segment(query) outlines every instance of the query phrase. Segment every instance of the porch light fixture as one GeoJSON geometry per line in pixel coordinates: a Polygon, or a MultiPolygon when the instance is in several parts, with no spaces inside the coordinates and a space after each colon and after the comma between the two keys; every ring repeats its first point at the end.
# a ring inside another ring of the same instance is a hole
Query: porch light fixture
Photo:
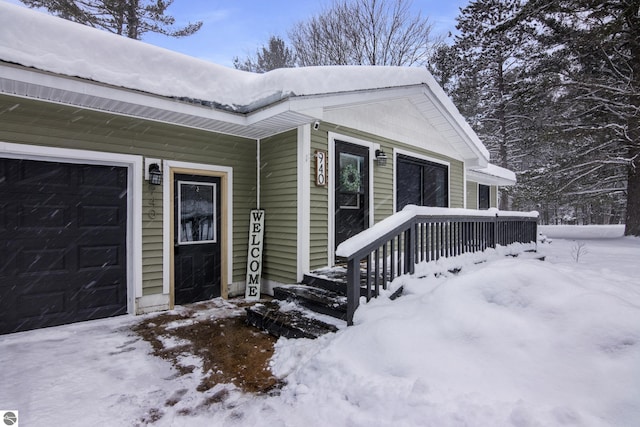
{"type": "Polygon", "coordinates": [[[377,149],[375,152],[375,156],[378,166],[386,166],[388,157],[387,156],[382,149],[377,149]]]}
{"type": "Polygon", "coordinates": [[[162,183],[162,173],[160,169],[160,166],[156,163],[151,163],[149,166],[149,171],[148,169],[149,175],[149,184],[154,185],[161,185],[162,183]]]}

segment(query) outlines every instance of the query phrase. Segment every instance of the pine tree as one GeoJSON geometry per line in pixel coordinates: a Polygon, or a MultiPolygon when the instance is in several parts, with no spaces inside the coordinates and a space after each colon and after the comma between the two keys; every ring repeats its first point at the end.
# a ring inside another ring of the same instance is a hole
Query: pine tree
{"type": "Polygon", "coordinates": [[[291,50],[281,38],[277,36],[271,36],[269,40],[268,47],[262,46],[256,53],[255,58],[249,56],[242,61],[237,57],[233,58],[234,67],[241,70],[262,73],[281,68],[291,68],[295,66],[295,62],[293,54],[291,50]]]}
{"type": "MultiPolygon", "coordinates": [[[[452,95],[456,104],[490,151],[493,163],[508,169],[520,169],[522,160],[527,154],[525,144],[528,129],[536,120],[535,113],[531,108],[531,104],[522,100],[530,91],[521,83],[528,78],[527,61],[536,45],[531,42],[530,28],[525,25],[512,26],[506,29],[500,29],[501,24],[517,15],[522,6],[520,0],[475,0],[460,11],[457,27],[460,33],[455,39],[454,47],[457,53],[457,83],[452,95]]],[[[501,188],[500,209],[509,209],[511,189],[501,188]]]]}
{"type": "Polygon", "coordinates": [[[163,34],[173,37],[181,37],[193,34],[201,28],[203,22],[190,23],[180,28],[173,28],[175,18],[166,14],[167,8],[172,4],[173,0],[40,0],[21,0],[26,6],[34,8],[44,8],[53,14],[69,20],[97,28],[103,29],[113,33],[135,39],[140,39],[144,33],[150,32],[163,34]]]}
{"type": "Polygon", "coordinates": [[[640,235],[640,120],[638,115],[640,110],[640,0],[559,0],[552,2],[541,0],[531,0],[515,19],[504,26],[517,25],[521,22],[537,20],[545,30],[540,40],[549,56],[555,58],[547,73],[556,72],[561,78],[558,102],[568,107],[563,115],[565,121],[557,130],[565,136],[563,156],[559,156],[557,174],[561,183],[559,190],[584,202],[616,205],[626,196],[625,235],[640,235]]]}

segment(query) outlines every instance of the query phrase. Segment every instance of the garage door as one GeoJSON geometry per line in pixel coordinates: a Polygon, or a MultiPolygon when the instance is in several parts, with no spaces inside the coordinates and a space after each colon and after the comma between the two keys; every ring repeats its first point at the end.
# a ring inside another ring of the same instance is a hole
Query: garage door
{"type": "Polygon", "coordinates": [[[127,310],[126,252],[127,204],[127,168],[121,167],[87,165],[0,158],[0,333],[8,333],[124,314],[127,310]]]}

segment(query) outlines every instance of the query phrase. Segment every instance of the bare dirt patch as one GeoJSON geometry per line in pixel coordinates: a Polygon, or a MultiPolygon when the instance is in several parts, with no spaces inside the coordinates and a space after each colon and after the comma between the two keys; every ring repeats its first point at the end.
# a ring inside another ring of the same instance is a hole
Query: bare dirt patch
{"type": "MultiPolygon", "coordinates": [[[[276,338],[247,324],[244,307],[248,306],[244,301],[232,302],[216,299],[152,317],[146,319],[134,327],[134,331],[151,344],[154,355],[170,361],[180,375],[191,373],[197,368],[200,360],[203,376],[197,390],[203,392],[212,388],[217,384],[233,384],[245,392],[256,393],[266,393],[276,391],[281,385],[280,381],[273,376],[269,368],[269,361],[273,354],[276,338]]],[[[173,406],[180,401],[181,395],[175,395],[167,400],[166,406],[173,406]]],[[[224,396],[214,396],[214,399],[224,399],[224,396]]]]}

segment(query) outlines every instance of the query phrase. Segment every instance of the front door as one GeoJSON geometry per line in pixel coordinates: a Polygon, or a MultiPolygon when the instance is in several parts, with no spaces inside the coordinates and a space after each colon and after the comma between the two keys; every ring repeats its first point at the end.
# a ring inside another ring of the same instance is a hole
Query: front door
{"type": "Polygon", "coordinates": [[[174,178],[174,195],[175,199],[174,208],[174,267],[174,304],[186,304],[210,299],[221,295],[221,253],[220,230],[221,226],[220,209],[220,178],[207,176],[176,174],[174,178]]]}
{"type": "Polygon", "coordinates": [[[345,240],[368,228],[369,224],[369,152],[368,148],[339,141],[335,141],[335,148],[335,192],[335,247],[345,240]]]}

